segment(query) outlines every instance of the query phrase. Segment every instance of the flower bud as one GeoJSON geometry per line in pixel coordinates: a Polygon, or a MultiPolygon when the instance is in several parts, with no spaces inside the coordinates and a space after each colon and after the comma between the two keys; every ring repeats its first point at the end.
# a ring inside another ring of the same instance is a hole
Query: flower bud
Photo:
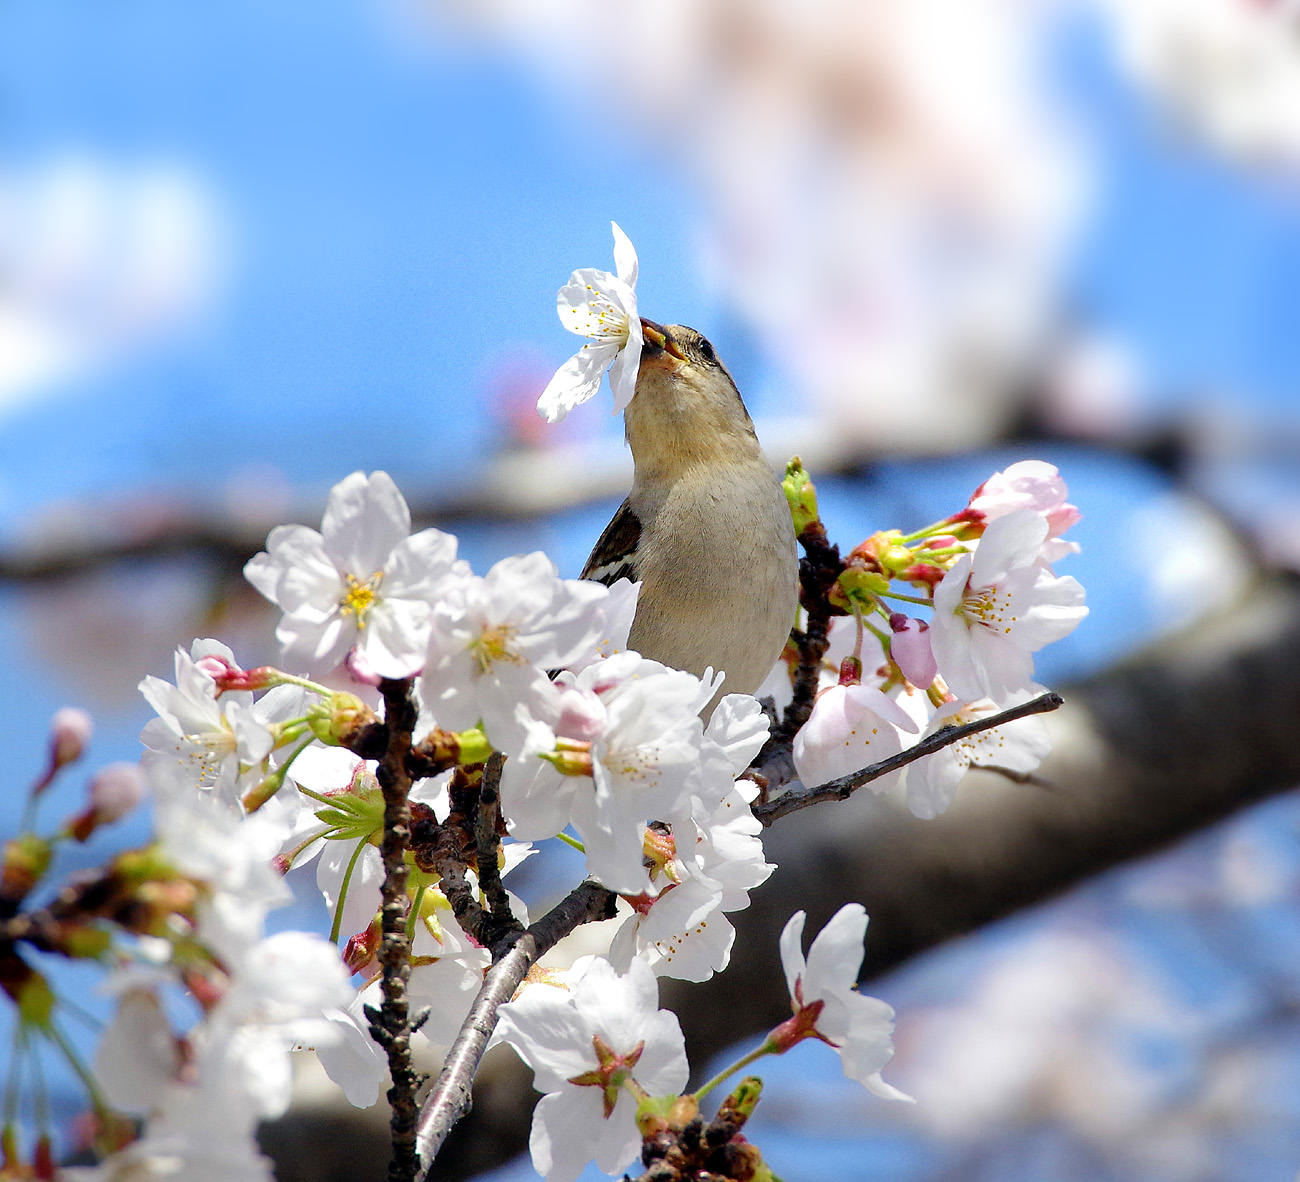
{"type": "Polygon", "coordinates": [[[343,960],[350,973],[357,973],[373,962],[378,952],[382,937],[382,933],[380,920],[377,916],[364,931],[354,934],[347,940],[343,952],[343,960]]]}
{"type": "Polygon", "coordinates": [[[307,715],[309,728],[318,739],[331,746],[347,746],[367,726],[377,721],[377,716],[371,708],[354,695],[346,692],[337,692],[316,702],[309,710],[307,715]]]}
{"type": "Polygon", "coordinates": [[[33,1178],[42,1182],[54,1182],[57,1177],[57,1169],[53,1150],[52,1141],[48,1133],[42,1133],[38,1136],[35,1146],[33,1160],[33,1178]]]}
{"type": "Polygon", "coordinates": [[[56,712],[51,722],[51,742],[50,759],[52,771],[58,770],[80,758],[93,733],[93,723],[86,711],[66,706],[56,712]]]}
{"type": "Polygon", "coordinates": [[[487,762],[494,749],[482,729],[475,727],[455,734],[458,745],[457,762],[463,766],[487,762]]]}
{"type": "Polygon", "coordinates": [[[79,842],[84,842],[101,825],[113,823],[134,809],[144,796],[144,782],[139,764],[118,762],[101,767],[89,785],[90,802],[87,808],[65,825],[65,832],[79,842]]]}
{"type": "Polygon", "coordinates": [[[569,739],[592,742],[599,738],[606,726],[608,711],[598,695],[590,690],[574,686],[563,686],[559,698],[559,716],[554,725],[555,733],[569,739]]]}
{"type": "Polygon", "coordinates": [[[238,690],[260,690],[278,684],[277,671],[271,667],[265,666],[249,670],[244,670],[219,655],[210,654],[195,660],[195,667],[214,679],[217,693],[238,690]]]}
{"type": "Polygon", "coordinates": [[[831,600],[838,606],[847,606],[854,602],[866,607],[871,606],[877,596],[889,591],[890,580],[886,576],[853,564],[839,575],[836,585],[832,590],[831,600]]]}
{"type": "Polygon", "coordinates": [[[44,1028],[49,1026],[55,1003],[54,993],[45,978],[13,953],[8,953],[0,957],[0,987],[16,1003],[20,1020],[25,1024],[44,1028]]]}
{"type": "Polygon", "coordinates": [[[592,776],[594,772],[594,761],[591,751],[592,746],[590,742],[562,738],[557,740],[555,751],[539,753],[539,757],[551,763],[562,775],[577,776],[592,776]]]}
{"type": "Polygon", "coordinates": [[[643,855],[653,866],[653,874],[668,872],[670,878],[674,877],[670,867],[677,855],[675,839],[670,829],[665,826],[660,828],[657,823],[646,827],[643,837],[643,855]]]}
{"type": "Polygon", "coordinates": [[[944,569],[931,563],[922,563],[918,562],[900,572],[898,577],[903,581],[913,584],[920,584],[932,590],[942,581],[946,573],[944,569]]]}
{"type": "Polygon", "coordinates": [[[753,1113],[761,1096],[763,1085],[761,1078],[754,1076],[748,1076],[740,1081],[720,1106],[717,1119],[727,1121],[741,1127],[753,1113]]]}
{"type": "Polygon", "coordinates": [[[917,689],[925,690],[932,684],[937,673],[937,664],[932,649],[928,622],[908,617],[902,613],[894,613],[889,620],[893,635],[890,645],[890,655],[904,675],[917,689]]]}
{"type": "Polygon", "coordinates": [[[49,866],[52,856],[52,847],[50,842],[33,834],[23,834],[5,843],[0,861],[0,902],[7,904],[16,904],[28,894],[44,875],[49,866]]]}
{"type": "Polygon", "coordinates": [[[787,465],[785,476],[782,483],[782,488],[790,508],[796,537],[800,536],[808,527],[819,518],[816,490],[814,485],[803,468],[799,457],[793,457],[787,465]]]}

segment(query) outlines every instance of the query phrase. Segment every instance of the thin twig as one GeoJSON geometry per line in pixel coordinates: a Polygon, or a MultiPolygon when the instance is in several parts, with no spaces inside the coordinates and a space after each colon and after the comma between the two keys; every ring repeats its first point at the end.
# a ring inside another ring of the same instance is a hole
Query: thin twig
{"type": "Polygon", "coordinates": [[[455,1123],[470,1110],[473,1078],[495,1026],[500,1006],[510,1000],[534,962],[559,940],[581,924],[611,917],[616,896],[600,885],[589,881],[582,883],[545,916],[510,940],[508,947],[485,976],[484,982],[447,1056],[442,1069],[420,1113],[416,1142],[421,1165],[420,1179],[424,1178],[455,1123]]]}
{"type": "Polygon", "coordinates": [[[379,955],[382,971],[383,1003],[370,1022],[372,1034],[387,1054],[391,1085],[387,1095],[391,1110],[392,1155],[388,1175],[389,1182],[412,1182],[419,1167],[414,1140],[418,1110],[414,1096],[420,1083],[412,1065],[407,984],[410,972],[410,942],[405,932],[408,907],[406,852],[410,837],[409,778],[405,765],[417,716],[409,681],[384,680],[381,684],[388,730],[388,747],[376,771],[384,802],[384,830],[381,851],[385,874],[381,895],[381,920],[382,940],[379,955]]]}
{"type": "Polygon", "coordinates": [[[521,932],[524,927],[513,914],[508,894],[503,884],[498,859],[500,841],[496,826],[499,815],[499,787],[504,758],[500,753],[493,753],[484,768],[474,825],[479,885],[489,908],[485,924],[485,942],[489,948],[494,948],[502,938],[521,932]]]}
{"type": "Polygon", "coordinates": [[[857,788],[970,736],[1030,715],[1054,711],[1064,703],[1062,697],[1055,693],[1046,693],[1031,700],[980,720],[959,726],[946,726],[903,752],[858,771],[804,791],[787,793],[771,801],[755,805],[753,811],[766,827],[783,816],[824,801],[847,799],[857,788]]]}

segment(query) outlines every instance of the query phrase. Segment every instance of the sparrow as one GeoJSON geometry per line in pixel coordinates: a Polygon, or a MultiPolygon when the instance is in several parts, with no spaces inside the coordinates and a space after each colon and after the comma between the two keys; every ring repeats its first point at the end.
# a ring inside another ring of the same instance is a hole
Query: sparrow
{"type": "Polygon", "coordinates": [[[686,326],[660,324],[641,318],[644,342],[633,398],[625,410],[626,437],[634,460],[633,486],[589,556],[581,577],[608,584],[624,577],[642,583],[627,647],[666,665],[700,676],[710,667],[726,674],[719,693],[755,693],[778,659],[794,622],[798,597],[798,563],[791,515],[777,476],[764,457],[751,420],[730,373],[704,335],[686,326]]]}

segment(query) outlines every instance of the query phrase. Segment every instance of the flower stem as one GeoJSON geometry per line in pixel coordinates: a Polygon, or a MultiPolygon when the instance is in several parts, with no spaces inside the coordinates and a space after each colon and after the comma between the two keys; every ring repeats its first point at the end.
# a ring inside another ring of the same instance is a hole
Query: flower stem
{"type": "Polygon", "coordinates": [[[583,843],[565,833],[561,832],[556,835],[556,838],[581,853],[585,853],[585,847],[583,843]]]}
{"type": "Polygon", "coordinates": [[[695,1091],[694,1095],[697,1101],[702,1097],[736,1073],[766,1055],[779,1053],[775,1043],[769,1038],[755,1050],[742,1058],[708,1081],[695,1091]]]}
{"type": "Polygon", "coordinates": [[[71,1044],[52,1021],[42,1028],[44,1032],[58,1048],[86,1090],[92,1106],[96,1113],[102,1116],[108,1110],[97,1081],[71,1044]]]}
{"type": "Polygon", "coordinates": [[[886,591],[880,593],[882,597],[920,605],[928,607],[933,607],[933,602],[931,598],[915,596],[893,591],[886,591]]]}
{"type": "Polygon", "coordinates": [[[328,698],[336,692],[325,686],[302,677],[289,674],[279,670],[274,670],[272,684],[280,685],[282,684],[295,685],[328,698]]]}
{"type": "Polygon", "coordinates": [[[420,917],[424,897],[429,885],[425,881],[420,883],[406,920],[406,934],[409,941],[414,939],[416,924],[420,917]]]}
{"type": "Polygon", "coordinates": [[[367,843],[363,840],[359,840],[350,858],[341,884],[329,938],[332,943],[337,943],[340,933],[343,912],[351,877],[362,850],[367,843]]]}

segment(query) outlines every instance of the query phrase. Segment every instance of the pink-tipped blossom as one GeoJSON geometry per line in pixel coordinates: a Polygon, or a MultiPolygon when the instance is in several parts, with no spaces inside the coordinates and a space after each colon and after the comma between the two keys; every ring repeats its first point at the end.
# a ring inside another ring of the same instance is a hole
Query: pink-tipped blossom
{"type": "MultiPolygon", "coordinates": [[[[900,730],[915,733],[917,725],[895,702],[873,686],[840,684],[822,691],[815,702],[811,716],[795,737],[793,755],[796,770],[806,787],[813,787],[856,771],[900,753],[903,748],[900,730]]],[[[892,772],[868,784],[873,792],[883,792],[898,781],[899,772],[892,772]]]]}
{"type": "Polygon", "coordinates": [[[1066,483],[1055,466],[1040,460],[1025,460],[1013,464],[987,479],[972,495],[968,508],[982,514],[987,524],[1017,510],[1028,509],[1043,517],[1048,526],[1040,558],[1047,566],[1080,549],[1076,543],[1063,541],[1060,536],[1081,518],[1078,508],[1067,501],[1068,492],[1066,483]]]}
{"type": "Polygon", "coordinates": [[[972,700],[988,697],[1001,704],[1011,694],[1028,688],[1033,682],[1033,654],[1048,643],[1070,634],[1087,613],[1082,586],[1071,577],[1058,577],[1038,561],[1048,528],[1046,518],[1031,509],[1018,509],[989,523],[975,553],[960,556],[934,592],[931,643],[940,674],[956,697],[972,700]]]}
{"type": "Polygon", "coordinates": [[[890,624],[893,633],[890,650],[892,657],[906,678],[918,689],[925,690],[932,684],[937,672],[937,666],[930,640],[929,623],[900,613],[891,615],[890,624]]]}

